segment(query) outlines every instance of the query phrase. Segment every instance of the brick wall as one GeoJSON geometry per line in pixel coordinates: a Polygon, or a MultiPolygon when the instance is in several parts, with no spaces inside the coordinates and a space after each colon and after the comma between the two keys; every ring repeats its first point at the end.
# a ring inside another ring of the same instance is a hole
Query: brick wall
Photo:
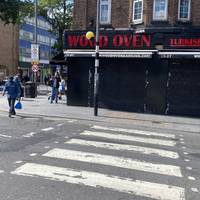
{"type": "Polygon", "coordinates": [[[1,21],[0,24],[0,66],[0,72],[7,71],[7,75],[9,75],[15,73],[16,73],[18,66],[18,59],[19,61],[18,54],[18,49],[19,31],[18,26],[8,25],[5,26],[1,21]]]}
{"type": "Polygon", "coordinates": [[[200,26],[200,1],[196,0],[193,0],[192,2],[191,11],[192,9],[191,15],[191,19],[195,27],[196,26],[200,26]]]}
{"type": "Polygon", "coordinates": [[[74,5],[73,16],[74,14],[73,21],[73,29],[76,30],[82,30],[86,29],[87,19],[87,0],[76,0],[74,1],[74,5]]]}
{"type": "MultiPolygon", "coordinates": [[[[96,11],[96,0],[74,0],[75,5],[74,6],[74,27],[73,25],[74,30],[84,30],[89,26],[89,22],[92,20],[94,21],[94,25],[95,27],[96,11]]],[[[127,28],[129,27],[131,22],[132,22],[132,5],[133,0],[110,0],[112,1],[111,10],[112,14],[111,15],[111,26],[115,28],[127,28]]],[[[178,1],[180,0],[168,0],[168,20],[166,24],[164,25],[170,26],[183,25],[186,23],[182,23],[178,22],[178,1]]],[[[153,21],[153,0],[144,0],[144,8],[143,23],[139,25],[135,25],[136,27],[139,26],[157,26],[153,21]]],[[[200,1],[195,0],[191,0],[192,5],[191,6],[191,20],[189,24],[195,26],[199,26],[200,24],[200,1]]]]}

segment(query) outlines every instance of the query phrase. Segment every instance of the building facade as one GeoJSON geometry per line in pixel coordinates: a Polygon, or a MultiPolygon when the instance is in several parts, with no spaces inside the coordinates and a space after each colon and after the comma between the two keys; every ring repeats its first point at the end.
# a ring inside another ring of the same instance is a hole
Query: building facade
{"type": "Polygon", "coordinates": [[[11,74],[12,74],[16,73],[18,66],[18,45],[19,31],[18,26],[10,25],[4,25],[4,23],[2,22],[0,22],[0,45],[1,43],[0,50],[0,79],[4,79],[11,74]]]}
{"type": "MultiPolygon", "coordinates": [[[[100,0],[100,65],[99,70],[100,74],[99,101],[99,106],[114,109],[146,113],[175,115],[200,116],[200,53],[199,49],[200,45],[200,2],[192,0],[100,0]]],[[[96,1],[90,0],[74,0],[74,16],[73,31],[65,31],[65,49],[64,53],[69,66],[68,71],[68,103],[74,105],[92,105],[93,84],[94,72],[95,41],[86,39],[85,33],[90,30],[95,31],[96,22],[96,1]]]]}
{"type": "MultiPolygon", "coordinates": [[[[51,27],[49,23],[43,18],[39,16],[38,18],[37,25],[37,43],[39,44],[40,56],[39,54],[40,59],[39,64],[39,70],[37,74],[38,81],[42,81],[45,75],[49,73],[51,73],[51,68],[49,64],[50,59],[52,58],[53,52],[52,46],[54,45],[56,41],[56,37],[54,34],[50,33],[51,27]]],[[[31,46],[35,41],[35,22],[34,18],[26,18],[24,23],[20,26],[19,35],[19,66],[23,74],[24,75],[28,75],[32,80],[33,76],[32,66],[31,53],[31,46]]]]}

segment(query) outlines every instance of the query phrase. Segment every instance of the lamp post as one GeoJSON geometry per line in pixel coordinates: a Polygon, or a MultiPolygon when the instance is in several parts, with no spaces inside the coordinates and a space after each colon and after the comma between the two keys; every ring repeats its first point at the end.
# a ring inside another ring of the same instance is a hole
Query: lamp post
{"type": "Polygon", "coordinates": [[[37,0],[35,0],[35,39],[34,37],[35,41],[34,41],[36,45],[37,43],[37,0]]]}
{"type": "Polygon", "coordinates": [[[100,8],[100,0],[97,0],[97,6],[96,27],[96,39],[95,56],[95,64],[94,81],[94,115],[97,116],[98,114],[98,96],[99,90],[98,92],[99,88],[99,24],[100,8]]]}

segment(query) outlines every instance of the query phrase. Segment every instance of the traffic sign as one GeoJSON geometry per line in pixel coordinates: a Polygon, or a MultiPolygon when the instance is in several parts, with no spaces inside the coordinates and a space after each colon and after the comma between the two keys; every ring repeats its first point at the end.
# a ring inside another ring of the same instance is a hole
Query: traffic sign
{"type": "Polygon", "coordinates": [[[39,62],[39,44],[31,44],[31,61],[34,62],[39,62]]]}
{"type": "Polygon", "coordinates": [[[39,67],[38,65],[32,65],[32,71],[36,73],[37,71],[38,73],[39,67]]]}

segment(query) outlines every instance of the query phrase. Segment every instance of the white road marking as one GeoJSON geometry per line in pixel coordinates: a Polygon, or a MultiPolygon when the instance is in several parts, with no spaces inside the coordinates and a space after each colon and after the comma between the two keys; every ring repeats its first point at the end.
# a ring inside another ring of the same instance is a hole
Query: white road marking
{"type": "Polygon", "coordinates": [[[48,149],[50,148],[50,146],[46,146],[43,148],[48,149]]]}
{"type": "Polygon", "coordinates": [[[187,170],[192,170],[192,167],[186,167],[187,170]]]}
{"type": "Polygon", "coordinates": [[[49,127],[49,128],[40,129],[43,131],[50,131],[54,129],[53,127],[49,127]]]}
{"type": "Polygon", "coordinates": [[[23,162],[24,161],[15,161],[15,164],[19,164],[23,162]]]}
{"type": "Polygon", "coordinates": [[[123,144],[110,143],[102,142],[90,141],[79,139],[71,139],[71,140],[64,142],[70,144],[75,144],[87,146],[92,146],[98,148],[102,148],[114,150],[132,151],[141,152],[139,153],[150,155],[155,155],[159,156],[164,157],[175,159],[178,159],[179,157],[178,153],[171,151],[164,150],[152,148],[138,146],[123,144]]]}
{"type": "Polygon", "coordinates": [[[23,137],[28,137],[28,138],[33,136],[38,133],[35,132],[33,132],[23,135],[23,137]]]}
{"type": "Polygon", "coordinates": [[[85,152],[69,150],[55,148],[44,154],[42,156],[50,157],[55,158],[65,159],[91,163],[111,166],[129,169],[134,170],[142,171],[160,174],[174,176],[178,177],[182,177],[181,171],[180,167],[176,166],[160,164],[156,164],[148,162],[141,161],[135,160],[128,158],[119,157],[107,155],[85,152]]]}
{"type": "Polygon", "coordinates": [[[184,139],[182,138],[180,138],[180,141],[184,141],[184,139]]]}
{"type": "Polygon", "coordinates": [[[29,154],[31,157],[32,155],[32,157],[37,155],[37,153],[31,153],[33,154],[29,154]]]}
{"type": "Polygon", "coordinates": [[[200,191],[196,188],[191,188],[191,191],[198,193],[200,191]]]}
{"type": "Polygon", "coordinates": [[[183,153],[184,155],[188,155],[190,153],[184,152],[183,153]]]}
{"type": "Polygon", "coordinates": [[[58,141],[54,141],[55,145],[56,144],[60,143],[58,141]]]}
{"type": "Polygon", "coordinates": [[[185,162],[189,162],[191,160],[188,159],[184,159],[185,162]]]}
{"type": "Polygon", "coordinates": [[[4,171],[2,170],[0,170],[0,173],[4,173],[4,171]]]}
{"type": "Polygon", "coordinates": [[[184,144],[186,143],[182,141],[182,142],[179,143],[184,144]]]}
{"type": "Polygon", "coordinates": [[[158,133],[156,132],[142,130],[128,129],[121,128],[107,127],[99,126],[96,125],[91,127],[93,129],[103,130],[107,130],[119,132],[131,133],[141,135],[153,136],[157,136],[169,138],[175,138],[175,135],[171,134],[158,133]]]}
{"type": "Polygon", "coordinates": [[[195,177],[188,176],[188,179],[191,180],[196,180],[195,177]]]}
{"type": "Polygon", "coordinates": [[[14,174],[19,175],[36,177],[45,178],[56,181],[62,181],[68,183],[88,186],[97,188],[102,187],[114,190],[119,192],[128,193],[132,195],[136,195],[159,200],[185,200],[185,189],[180,187],[155,183],[148,182],[115,176],[86,171],[80,171],[72,169],[45,165],[36,164],[32,163],[26,163],[26,164],[18,168],[11,173],[14,174]]]}
{"type": "Polygon", "coordinates": [[[144,143],[154,144],[158,145],[171,146],[175,146],[176,144],[176,142],[168,140],[154,139],[142,137],[132,136],[120,134],[114,134],[103,132],[95,132],[89,131],[85,131],[81,133],[80,134],[80,135],[91,136],[99,137],[102,138],[106,138],[118,140],[125,140],[137,142],[144,143]]]}
{"type": "Polygon", "coordinates": [[[73,123],[77,121],[78,120],[69,120],[68,123],[73,123]]]}
{"type": "Polygon", "coordinates": [[[58,124],[55,126],[60,127],[58,126],[62,126],[66,123],[60,123],[62,124],[58,124]]]}
{"type": "Polygon", "coordinates": [[[11,138],[12,138],[12,136],[1,134],[0,133],[0,137],[11,138]]]}

